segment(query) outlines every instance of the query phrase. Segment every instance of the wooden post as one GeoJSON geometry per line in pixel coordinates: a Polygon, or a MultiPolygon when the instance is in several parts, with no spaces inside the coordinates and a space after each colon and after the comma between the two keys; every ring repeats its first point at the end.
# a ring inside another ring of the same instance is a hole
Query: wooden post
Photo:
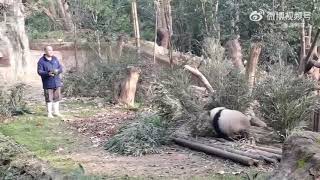
{"type": "Polygon", "coordinates": [[[228,57],[229,58],[231,59],[234,66],[235,67],[239,69],[240,71],[244,70],[244,66],[242,60],[242,49],[239,40],[240,36],[238,36],[234,39],[232,39],[227,42],[225,47],[227,51],[228,57]]]}
{"type": "Polygon", "coordinates": [[[252,46],[250,54],[250,59],[248,63],[248,65],[246,69],[246,74],[248,79],[249,89],[251,93],[254,86],[255,78],[255,74],[259,58],[259,56],[261,52],[261,44],[259,43],[254,43],[252,46]]]}
{"type": "Polygon", "coordinates": [[[129,66],[128,68],[127,66],[127,76],[124,80],[120,85],[120,95],[118,99],[118,102],[123,103],[130,106],[134,106],[134,104],[136,89],[137,83],[141,72],[140,68],[136,67],[129,66]]]}

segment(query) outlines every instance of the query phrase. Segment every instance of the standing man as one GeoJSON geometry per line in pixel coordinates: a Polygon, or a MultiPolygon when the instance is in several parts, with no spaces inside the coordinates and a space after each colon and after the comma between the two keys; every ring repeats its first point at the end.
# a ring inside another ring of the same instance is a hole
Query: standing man
{"type": "Polygon", "coordinates": [[[62,117],[62,116],[59,111],[59,102],[61,99],[61,90],[62,84],[61,79],[59,75],[60,74],[62,73],[62,67],[59,62],[57,58],[53,55],[53,49],[51,46],[47,46],[44,48],[45,54],[39,59],[38,64],[37,73],[41,76],[44,92],[45,99],[47,107],[48,117],[53,119],[53,115],[60,117],[62,117]],[[52,107],[54,110],[53,114],[52,112],[52,107]]]}

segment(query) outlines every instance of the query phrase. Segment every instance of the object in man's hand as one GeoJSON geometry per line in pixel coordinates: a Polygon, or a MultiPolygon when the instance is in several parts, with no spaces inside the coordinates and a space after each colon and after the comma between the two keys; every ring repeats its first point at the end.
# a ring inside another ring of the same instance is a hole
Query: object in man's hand
{"type": "Polygon", "coordinates": [[[58,69],[54,69],[53,72],[53,74],[57,75],[59,71],[58,69]]]}
{"type": "Polygon", "coordinates": [[[49,75],[50,76],[55,76],[55,75],[52,70],[51,72],[50,70],[49,75]]]}

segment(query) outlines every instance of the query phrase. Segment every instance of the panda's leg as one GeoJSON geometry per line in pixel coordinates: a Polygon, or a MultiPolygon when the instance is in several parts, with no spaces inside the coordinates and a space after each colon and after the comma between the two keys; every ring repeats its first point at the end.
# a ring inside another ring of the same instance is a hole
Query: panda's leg
{"type": "Polygon", "coordinates": [[[224,134],[220,134],[218,137],[218,138],[222,138],[226,140],[234,142],[235,140],[232,138],[231,138],[228,136],[224,134]]]}

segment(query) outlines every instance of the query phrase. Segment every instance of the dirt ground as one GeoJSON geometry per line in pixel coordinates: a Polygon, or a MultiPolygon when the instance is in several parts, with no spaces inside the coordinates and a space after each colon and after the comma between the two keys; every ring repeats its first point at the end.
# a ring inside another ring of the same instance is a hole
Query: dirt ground
{"type": "MultiPolygon", "coordinates": [[[[74,116],[65,118],[63,123],[73,132],[70,136],[80,137],[79,146],[65,152],[63,148],[55,152],[64,157],[70,158],[84,167],[86,174],[95,175],[106,175],[115,177],[122,176],[152,178],[162,177],[172,179],[189,179],[192,177],[208,177],[216,174],[231,173],[236,174],[240,172],[268,172],[272,171],[273,167],[269,166],[254,167],[248,168],[235,163],[201,153],[189,150],[185,148],[174,145],[167,147],[163,147],[161,153],[139,157],[120,156],[109,153],[103,149],[103,145],[111,136],[115,134],[122,125],[129,123],[134,119],[134,112],[128,110],[120,109],[119,107],[109,106],[102,111],[98,111],[88,115],[88,117],[80,117],[74,116]]],[[[32,84],[27,91],[29,105],[33,104],[44,105],[42,94],[42,89],[40,84],[32,84]]],[[[82,107],[72,107],[67,106],[69,99],[65,98],[62,104],[62,113],[66,113],[82,107]]],[[[97,103],[98,110],[101,104],[97,103]]]]}

